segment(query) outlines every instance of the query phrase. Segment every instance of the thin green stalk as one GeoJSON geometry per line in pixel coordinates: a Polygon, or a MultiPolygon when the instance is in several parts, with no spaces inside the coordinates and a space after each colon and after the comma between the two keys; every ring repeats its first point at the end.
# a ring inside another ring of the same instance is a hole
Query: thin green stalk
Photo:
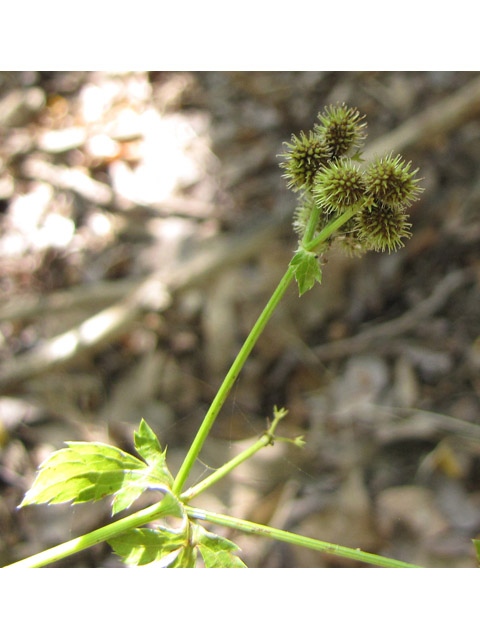
{"type": "Polygon", "coordinates": [[[191,518],[206,521],[239,530],[249,534],[253,534],[288,543],[364,563],[380,567],[395,568],[420,568],[415,565],[365,552],[359,550],[317,540],[296,534],[261,525],[229,516],[221,515],[204,510],[187,506],[186,509],[187,515],[191,518]]]}
{"type": "Polygon", "coordinates": [[[307,239],[307,232],[302,243],[305,250],[309,251],[313,251],[320,245],[326,241],[329,237],[331,235],[355,215],[362,207],[363,203],[362,204],[349,209],[325,227],[312,239],[307,239]]]}
{"type": "Polygon", "coordinates": [[[288,413],[283,409],[275,412],[275,416],[269,429],[252,445],[229,461],[196,485],[189,489],[180,496],[181,501],[185,503],[191,500],[217,482],[246,460],[253,456],[261,449],[274,443],[274,432],[280,420],[288,413]]]}
{"type": "Polygon", "coordinates": [[[9,565],[3,568],[39,568],[47,565],[105,541],[130,529],[143,526],[163,515],[161,514],[168,510],[169,506],[166,502],[161,501],[136,513],[69,541],[56,546],[30,557],[9,565]]]}
{"type": "Polygon", "coordinates": [[[320,215],[320,211],[318,207],[314,206],[311,214],[305,231],[302,240],[303,245],[307,244],[312,241],[317,227],[320,215]]]}
{"type": "Polygon", "coordinates": [[[174,482],[173,491],[176,495],[180,494],[183,486],[210,430],[242,368],[250,353],[273,313],[286,291],[294,275],[294,268],[289,266],[272,296],[265,307],[244,343],[226,376],[215,397],[182,464],[174,482]]]}
{"type": "Polygon", "coordinates": [[[181,494],[180,498],[183,503],[191,500],[225,476],[240,464],[252,456],[261,449],[271,443],[271,441],[265,433],[256,443],[222,466],[204,480],[189,489],[185,492],[181,494]]]}

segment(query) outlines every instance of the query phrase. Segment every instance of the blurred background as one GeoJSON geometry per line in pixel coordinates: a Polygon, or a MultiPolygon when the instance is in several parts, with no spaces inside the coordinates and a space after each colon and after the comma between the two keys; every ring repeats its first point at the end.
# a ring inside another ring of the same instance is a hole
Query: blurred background
{"type": "MultiPolygon", "coordinates": [[[[289,262],[297,243],[290,224],[297,197],[286,189],[278,157],[292,133],[310,129],[323,106],[344,101],[367,116],[366,158],[394,150],[419,167],[425,192],[410,210],[413,236],[398,253],[351,258],[331,250],[321,284],[300,299],[293,285],[255,348],[218,419],[188,482],[193,484],[245,448],[263,432],[276,404],[290,410],[277,434],[306,439],[304,450],[280,442],[258,454],[193,503],[198,506],[428,567],[476,567],[472,538],[480,536],[480,74],[471,72],[1,72],[0,83],[0,565],[10,563],[108,523],[110,504],[17,507],[42,461],[67,440],[105,441],[133,453],[133,433],[143,416],[168,448],[168,464],[175,474],[226,371],[289,262]]],[[[251,567],[354,567],[360,564],[218,528],[242,548],[241,558],[251,567]]],[[[74,567],[121,567],[107,545],[99,545],[55,565],[74,567]]],[[[143,495],[134,508],[150,505],[153,496],[143,495]]]]}

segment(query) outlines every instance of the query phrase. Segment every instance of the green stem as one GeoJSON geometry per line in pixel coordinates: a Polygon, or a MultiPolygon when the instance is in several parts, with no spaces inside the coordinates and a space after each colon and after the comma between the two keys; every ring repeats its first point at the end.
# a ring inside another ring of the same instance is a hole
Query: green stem
{"type": "Polygon", "coordinates": [[[314,251],[317,247],[323,243],[339,228],[354,216],[362,207],[364,203],[350,209],[349,209],[325,227],[322,230],[318,235],[311,239],[307,238],[308,226],[302,243],[304,249],[308,251],[314,251]]]}
{"type": "Polygon", "coordinates": [[[274,441],[274,432],[279,422],[287,413],[284,409],[279,412],[276,411],[274,419],[269,429],[256,442],[215,471],[202,481],[189,489],[180,496],[181,501],[185,503],[191,500],[217,482],[246,460],[253,456],[261,449],[269,445],[273,445],[274,441]]]}
{"type": "Polygon", "coordinates": [[[136,513],[67,542],[61,544],[35,555],[9,565],[3,568],[38,568],[47,565],[105,541],[130,529],[142,526],[162,516],[163,513],[169,509],[169,504],[162,501],[136,513]]]}
{"type": "Polygon", "coordinates": [[[244,343],[226,376],[215,397],[182,464],[174,482],[173,491],[176,495],[180,494],[183,486],[210,430],[242,368],[250,353],[273,313],[286,291],[294,275],[294,268],[289,266],[272,296],[265,307],[244,343]]]}
{"type": "MultiPolygon", "coordinates": [[[[173,485],[173,491],[176,495],[180,495],[183,486],[199,454],[205,440],[216,418],[222,407],[246,360],[273,313],[286,291],[295,274],[295,268],[290,265],[269,301],[262,312],[243,345],[226,376],[216,395],[178,472],[173,485]]],[[[310,219],[301,244],[308,251],[312,251],[324,242],[333,233],[356,213],[360,207],[356,207],[344,213],[324,228],[317,236],[313,238],[320,213],[315,207],[310,219]]]]}
{"type": "Polygon", "coordinates": [[[186,511],[189,517],[236,529],[241,531],[300,546],[337,556],[342,557],[380,567],[395,568],[420,568],[415,565],[350,548],[317,540],[296,534],[232,517],[214,513],[200,509],[187,506],[186,511]]]}
{"type": "Polygon", "coordinates": [[[320,210],[316,205],[312,210],[302,241],[302,245],[308,244],[313,239],[318,223],[320,215],[320,210]]]}

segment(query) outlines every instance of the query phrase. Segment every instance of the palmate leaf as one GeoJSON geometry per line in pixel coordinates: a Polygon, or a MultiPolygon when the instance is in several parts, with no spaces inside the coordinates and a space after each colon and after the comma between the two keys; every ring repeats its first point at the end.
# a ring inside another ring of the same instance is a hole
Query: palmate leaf
{"type": "Polygon", "coordinates": [[[297,251],[292,259],[290,264],[295,267],[295,278],[297,282],[300,296],[312,288],[317,281],[321,284],[322,274],[318,261],[318,256],[314,253],[301,248],[297,251]]]}
{"type": "Polygon", "coordinates": [[[135,436],[136,448],[145,462],[113,446],[99,443],[75,442],[66,443],[68,448],[56,451],[40,466],[34,482],[19,506],[22,507],[30,504],[96,501],[113,494],[112,507],[113,515],[130,506],[146,489],[156,489],[164,492],[168,490],[173,481],[165,462],[165,456],[155,435],[143,419],[135,436]]]}

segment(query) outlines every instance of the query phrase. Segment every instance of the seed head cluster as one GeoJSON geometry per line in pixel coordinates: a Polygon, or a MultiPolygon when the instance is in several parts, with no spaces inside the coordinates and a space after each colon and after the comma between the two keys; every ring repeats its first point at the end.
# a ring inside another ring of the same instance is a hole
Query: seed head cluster
{"type": "Polygon", "coordinates": [[[287,181],[287,187],[299,193],[299,203],[294,215],[294,229],[302,238],[314,209],[320,213],[317,231],[343,213],[351,211],[352,216],[345,225],[335,232],[335,236],[349,253],[357,254],[368,250],[393,252],[403,245],[403,240],[411,236],[409,219],[407,210],[423,190],[419,186],[418,169],[412,170],[410,162],[406,163],[399,155],[390,154],[376,159],[363,168],[359,152],[365,138],[366,123],[358,110],[342,104],[328,107],[318,115],[318,121],[310,132],[292,135],[291,142],[285,143],[286,149],[280,167],[284,169],[284,177],[287,181]]]}

